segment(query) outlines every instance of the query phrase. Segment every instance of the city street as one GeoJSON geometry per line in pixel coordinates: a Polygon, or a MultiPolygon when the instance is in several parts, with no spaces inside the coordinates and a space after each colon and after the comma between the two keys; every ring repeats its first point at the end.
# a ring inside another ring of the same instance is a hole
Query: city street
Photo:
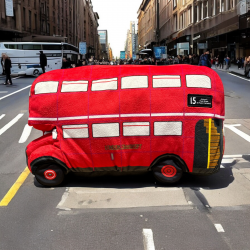
{"type": "Polygon", "coordinates": [[[224,71],[216,70],[224,83],[226,108],[225,131],[226,146],[220,172],[210,176],[203,176],[185,175],[179,183],[169,186],[159,186],[150,174],[146,175],[114,177],[105,176],[96,178],[68,176],[62,186],[53,188],[44,188],[34,180],[34,176],[30,174],[25,178],[26,161],[25,156],[25,148],[31,141],[41,136],[42,132],[27,126],[28,116],[28,100],[30,87],[35,77],[13,77],[13,85],[3,85],[4,77],[0,75],[0,157],[1,161],[0,170],[0,250],[27,250],[31,249],[76,250],[80,249],[89,250],[141,250],[145,249],[168,250],[172,249],[181,250],[250,250],[250,104],[250,81],[224,71]],[[10,198],[8,205],[3,205],[4,197],[10,198]],[[149,240],[153,248],[144,248],[149,240]],[[11,188],[15,182],[21,189],[11,188]]]}

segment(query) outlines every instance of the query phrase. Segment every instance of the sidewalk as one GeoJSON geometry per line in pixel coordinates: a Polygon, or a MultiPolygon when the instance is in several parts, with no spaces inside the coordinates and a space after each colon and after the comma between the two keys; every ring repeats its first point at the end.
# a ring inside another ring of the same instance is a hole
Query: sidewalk
{"type": "Polygon", "coordinates": [[[217,70],[218,70],[226,72],[230,72],[230,73],[245,77],[244,72],[244,68],[238,69],[238,66],[233,64],[231,64],[230,68],[226,70],[226,65],[224,65],[223,69],[218,68],[220,67],[216,68],[215,69],[215,65],[212,66],[212,69],[217,70]]]}

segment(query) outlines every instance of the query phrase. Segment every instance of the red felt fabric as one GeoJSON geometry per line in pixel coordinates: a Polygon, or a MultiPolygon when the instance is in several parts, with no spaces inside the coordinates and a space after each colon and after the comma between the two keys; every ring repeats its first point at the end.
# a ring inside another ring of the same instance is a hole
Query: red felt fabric
{"type": "Polygon", "coordinates": [[[215,71],[206,67],[186,65],[160,66],[146,66],[122,65],[120,66],[89,66],[70,69],[51,71],[40,76],[35,80],[31,88],[31,95],[29,99],[29,125],[43,131],[50,131],[55,127],[58,133],[57,138],[52,140],[51,136],[41,139],[39,143],[31,143],[28,147],[29,164],[36,158],[49,155],[58,157],[70,168],[90,168],[94,169],[105,167],[118,167],[122,171],[122,167],[135,166],[143,166],[147,168],[158,157],[164,154],[176,154],[184,160],[191,172],[193,165],[195,126],[199,120],[219,116],[219,119],[224,119],[225,114],[224,99],[224,88],[221,80],[215,71]],[[178,121],[182,122],[182,135],[154,136],[154,122],[171,122],[178,121]],[[123,122],[150,122],[150,136],[123,136],[123,122]],[[92,124],[119,123],[119,137],[93,138],[92,124]],[[75,125],[88,124],[89,138],[67,139],[63,138],[63,125],[75,125]],[[181,87],[159,88],[152,88],[153,77],[158,75],[179,75],[181,79],[181,87]],[[121,78],[129,76],[148,76],[148,88],[121,89],[121,78]],[[188,107],[187,100],[188,94],[213,95],[213,108],[201,107],[188,107]],[[205,75],[211,77],[212,89],[202,88],[191,88],[186,86],[186,75],[205,75]],[[88,81],[88,91],[83,92],[61,93],[62,81],[78,81],[80,80],[88,81]],[[118,90],[112,90],[92,91],[92,81],[117,78],[118,90]],[[58,81],[58,93],[35,94],[36,83],[45,81],[58,81]],[[185,113],[200,113],[211,114],[211,116],[186,116],[185,113]],[[184,115],[156,116],[160,113],[182,113],[184,115]],[[94,116],[115,115],[118,117],[95,117],[94,116]],[[135,117],[123,117],[132,113],[135,117]]]}

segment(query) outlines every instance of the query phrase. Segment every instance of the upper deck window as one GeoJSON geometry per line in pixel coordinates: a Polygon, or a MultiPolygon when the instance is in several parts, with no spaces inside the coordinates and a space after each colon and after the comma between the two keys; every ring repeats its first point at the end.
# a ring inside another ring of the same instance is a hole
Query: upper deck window
{"type": "Polygon", "coordinates": [[[153,76],[153,87],[156,88],[173,87],[181,87],[181,79],[179,75],[159,75],[157,76],[153,76]]]}
{"type": "Polygon", "coordinates": [[[126,77],[122,77],[121,80],[121,89],[125,89],[142,88],[148,88],[148,76],[130,76],[126,77]]]}
{"type": "Polygon", "coordinates": [[[118,83],[117,78],[112,78],[110,79],[104,79],[92,81],[92,91],[111,90],[117,90],[118,88],[118,83]]]}
{"type": "Polygon", "coordinates": [[[129,123],[123,123],[123,135],[126,136],[149,136],[150,134],[150,126],[149,122],[133,122],[129,123]]]}
{"type": "Polygon", "coordinates": [[[93,137],[96,138],[114,137],[119,137],[119,123],[105,123],[107,124],[101,123],[103,124],[94,124],[92,125],[93,133],[93,137]]]}
{"type": "Polygon", "coordinates": [[[63,81],[62,85],[61,92],[86,92],[88,88],[88,81],[83,81],[84,80],[80,81],[63,81]]]}
{"type": "Polygon", "coordinates": [[[35,94],[39,94],[52,93],[56,93],[58,89],[58,86],[59,82],[57,81],[47,81],[45,82],[38,82],[35,86],[35,91],[34,89],[35,94]]]}
{"type": "Polygon", "coordinates": [[[209,77],[205,75],[186,75],[186,83],[187,87],[202,88],[211,88],[211,81],[210,77],[209,77]]]}

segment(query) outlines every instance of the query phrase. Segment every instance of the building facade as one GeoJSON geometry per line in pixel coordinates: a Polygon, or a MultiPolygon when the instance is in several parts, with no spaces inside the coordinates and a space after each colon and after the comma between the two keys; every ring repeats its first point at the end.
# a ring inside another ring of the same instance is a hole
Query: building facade
{"type": "Polygon", "coordinates": [[[101,48],[100,55],[99,59],[106,61],[112,60],[113,55],[112,54],[112,50],[109,43],[108,42],[108,31],[106,30],[98,30],[98,32],[101,48]]]}
{"type": "Polygon", "coordinates": [[[99,15],[93,11],[91,0],[73,0],[69,1],[59,0],[13,0],[13,16],[7,16],[6,11],[5,0],[1,0],[0,3],[1,16],[0,23],[0,40],[3,41],[49,41],[47,42],[56,41],[67,42],[78,47],[80,41],[86,41],[89,54],[93,54],[97,57],[98,46],[99,40],[97,31],[99,15]]]}
{"type": "Polygon", "coordinates": [[[143,0],[138,12],[138,21],[139,45],[146,47],[151,47],[156,45],[167,46],[169,55],[185,55],[194,53],[199,54],[203,53],[206,49],[210,50],[212,54],[216,56],[220,54],[224,56],[227,55],[232,59],[243,56],[250,53],[244,45],[244,38],[242,41],[242,31],[239,24],[241,13],[239,13],[239,5],[244,1],[234,0],[150,0],[143,0]],[[155,8],[154,12],[156,16],[152,19],[149,10],[155,8]],[[155,30],[155,36],[149,31],[155,30]]]}
{"type": "Polygon", "coordinates": [[[127,35],[125,45],[125,55],[127,59],[135,59],[136,57],[136,53],[138,53],[138,49],[137,51],[138,45],[138,37],[136,33],[135,21],[131,21],[130,24],[130,29],[127,30],[127,35]]]}

